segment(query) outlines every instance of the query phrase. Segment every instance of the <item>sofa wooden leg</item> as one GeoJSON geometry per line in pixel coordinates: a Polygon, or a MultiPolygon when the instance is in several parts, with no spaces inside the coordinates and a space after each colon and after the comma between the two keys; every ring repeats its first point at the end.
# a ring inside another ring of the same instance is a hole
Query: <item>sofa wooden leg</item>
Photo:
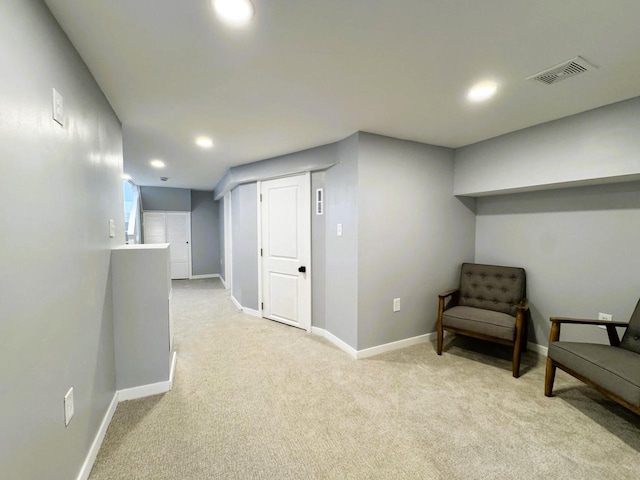
{"type": "Polygon", "coordinates": [[[546,364],[545,383],[545,390],[544,392],[545,396],[550,397],[552,396],[554,382],[555,378],[556,370],[556,366],[550,358],[547,358],[546,364]]]}

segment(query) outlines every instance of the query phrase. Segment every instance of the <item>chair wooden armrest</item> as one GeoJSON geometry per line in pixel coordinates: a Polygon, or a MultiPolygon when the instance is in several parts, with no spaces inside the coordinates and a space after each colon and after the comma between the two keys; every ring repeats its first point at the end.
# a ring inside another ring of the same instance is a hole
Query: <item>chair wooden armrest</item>
{"type": "Polygon", "coordinates": [[[564,323],[580,324],[595,325],[610,325],[618,327],[625,327],[629,324],[626,322],[612,321],[606,320],[590,319],[586,319],[567,317],[551,317],[550,320],[551,322],[564,323]]]}
{"type": "Polygon", "coordinates": [[[459,291],[459,288],[455,288],[446,291],[439,294],[438,295],[439,298],[443,299],[452,295],[459,291]]]}
{"type": "Polygon", "coordinates": [[[528,299],[524,298],[523,298],[519,304],[516,307],[517,310],[523,311],[523,312],[528,310],[529,308],[529,303],[528,299]]]}
{"type": "Polygon", "coordinates": [[[609,339],[611,345],[616,347],[620,345],[620,340],[617,331],[615,327],[627,327],[629,323],[625,322],[592,319],[588,319],[565,317],[551,317],[550,320],[552,324],[550,334],[549,343],[551,343],[559,340],[561,324],[601,325],[606,327],[609,339]]]}

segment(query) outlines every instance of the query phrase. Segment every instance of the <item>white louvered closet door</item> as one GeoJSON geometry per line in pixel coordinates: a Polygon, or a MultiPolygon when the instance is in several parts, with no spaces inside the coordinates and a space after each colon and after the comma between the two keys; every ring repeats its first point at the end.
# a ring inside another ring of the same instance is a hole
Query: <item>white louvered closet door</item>
{"type": "Polygon", "coordinates": [[[171,279],[186,279],[190,278],[190,212],[166,212],[154,211],[152,212],[143,212],[144,244],[163,243],[170,243],[171,273],[171,279]]]}

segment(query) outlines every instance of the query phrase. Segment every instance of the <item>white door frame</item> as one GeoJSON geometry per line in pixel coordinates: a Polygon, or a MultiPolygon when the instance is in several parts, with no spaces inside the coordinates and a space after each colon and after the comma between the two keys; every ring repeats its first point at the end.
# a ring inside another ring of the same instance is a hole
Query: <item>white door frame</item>
{"type": "Polygon", "coordinates": [[[313,321],[312,314],[313,309],[312,304],[313,299],[312,294],[313,270],[311,259],[312,254],[311,247],[311,188],[311,173],[308,171],[294,174],[279,176],[257,181],[257,199],[256,197],[258,215],[257,216],[258,250],[257,254],[258,262],[258,310],[260,317],[263,317],[263,263],[262,250],[263,246],[262,237],[262,204],[261,199],[262,183],[265,181],[304,175],[306,184],[308,187],[307,196],[308,204],[307,213],[309,217],[308,227],[309,225],[309,257],[307,262],[307,275],[309,275],[308,290],[309,305],[306,315],[309,320],[305,329],[310,333],[313,321]]]}
{"type": "Polygon", "coordinates": [[[225,250],[224,254],[225,262],[225,267],[224,278],[227,289],[231,290],[231,295],[233,295],[232,282],[233,277],[232,264],[232,220],[231,197],[231,192],[227,192],[224,196],[223,200],[224,204],[223,220],[224,224],[224,236],[225,250]]]}

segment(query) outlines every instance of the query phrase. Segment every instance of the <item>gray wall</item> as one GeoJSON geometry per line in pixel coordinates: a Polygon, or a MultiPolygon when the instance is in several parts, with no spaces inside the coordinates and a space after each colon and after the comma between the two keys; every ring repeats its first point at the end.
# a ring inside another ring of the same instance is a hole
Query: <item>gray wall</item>
{"type": "Polygon", "coordinates": [[[309,171],[323,170],[334,164],[336,160],[336,152],[337,144],[334,143],[264,160],[230,168],[225,176],[214,189],[214,197],[219,200],[224,194],[240,184],[254,182],[271,178],[292,175],[309,171]]]}
{"type": "Polygon", "coordinates": [[[326,298],[325,292],[326,284],[325,272],[326,258],[326,214],[316,215],[315,210],[315,195],[316,189],[325,187],[325,171],[311,173],[311,234],[312,238],[311,243],[311,258],[312,290],[312,326],[325,329],[325,320],[326,298]]]}
{"type": "Polygon", "coordinates": [[[191,190],[191,241],[192,263],[192,275],[220,274],[220,252],[219,219],[218,202],[213,201],[213,193],[210,191],[201,191],[191,190]]]}
{"type": "Polygon", "coordinates": [[[475,229],[475,213],[462,202],[452,195],[453,179],[453,150],[375,135],[359,133],[358,189],[358,339],[357,346],[359,350],[432,332],[436,329],[437,293],[457,285],[460,263],[474,259],[475,229]],[[395,297],[401,298],[401,311],[393,313],[392,302],[395,297]]]}
{"type": "MultiPolygon", "coordinates": [[[[479,198],[476,235],[476,260],[480,262],[522,266],[527,270],[527,287],[532,313],[533,327],[530,331],[530,341],[543,345],[548,345],[550,316],[568,316],[588,318],[597,318],[598,312],[611,313],[615,320],[628,321],[640,294],[640,255],[637,250],[640,243],[640,183],[617,184],[479,198]]],[[[584,340],[607,343],[606,331],[595,327],[565,327],[562,332],[562,340],[584,340]]]]}
{"type": "Polygon", "coordinates": [[[192,264],[192,275],[204,275],[219,274],[221,270],[220,253],[219,216],[217,204],[213,199],[213,193],[209,191],[199,191],[187,189],[162,187],[155,187],[141,186],[141,193],[143,211],[191,211],[191,242],[192,264]]]}
{"type": "Polygon", "coordinates": [[[171,273],[169,244],[153,244],[151,245],[128,245],[112,250],[111,259],[113,287],[114,335],[115,346],[116,386],[118,390],[149,385],[169,380],[171,367],[170,336],[170,309],[168,300],[171,290],[171,273]]]}
{"type": "Polygon", "coordinates": [[[475,195],[526,189],[539,189],[574,183],[591,183],[618,182],[628,180],[640,180],[640,162],[638,153],[640,149],[640,97],[515,132],[455,150],[455,181],[454,194],[459,195],[475,195]]]}
{"type": "Polygon", "coordinates": [[[352,347],[357,349],[358,307],[358,203],[357,198],[358,176],[358,132],[338,143],[337,156],[339,163],[325,171],[325,220],[326,224],[325,249],[325,329],[352,347]],[[338,237],[336,233],[337,224],[343,224],[343,236],[338,237]]]}
{"type": "Polygon", "coordinates": [[[174,211],[191,211],[191,191],[188,189],[178,188],[160,187],[140,186],[141,191],[142,205],[143,210],[174,211]]]}
{"type": "Polygon", "coordinates": [[[233,269],[232,280],[233,284],[232,291],[234,297],[243,307],[258,310],[258,256],[257,252],[258,246],[257,218],[257,183],[251,183],[236,187],[232,192],[231,198],[232,204],[232,233],[233,269]]]}
{"type": "Polygon", "coordinates": [[[120,123],[90,73],[42,2],[34,0],[5,0],[0,3],[0,60],[4,68],[0,81],[0,153],[2,168],[0,180],[0,202],[2,267],[0,271],[1,312],[0,415],[0,478],[7,480],[76,478],[115,392],[115,373],[110,268],[110,248],[124,243],[122,179],[122,136],[120,123]],[[63,128],[51,119],[52,86],[64,96],[65,124],[63,128]],[[75,415],[68,427],[64,425],[63,397],[70,387],[74,387],[75,415]],[[108,219],[115,220],[116,238],[109,238],[108,219]]]}

